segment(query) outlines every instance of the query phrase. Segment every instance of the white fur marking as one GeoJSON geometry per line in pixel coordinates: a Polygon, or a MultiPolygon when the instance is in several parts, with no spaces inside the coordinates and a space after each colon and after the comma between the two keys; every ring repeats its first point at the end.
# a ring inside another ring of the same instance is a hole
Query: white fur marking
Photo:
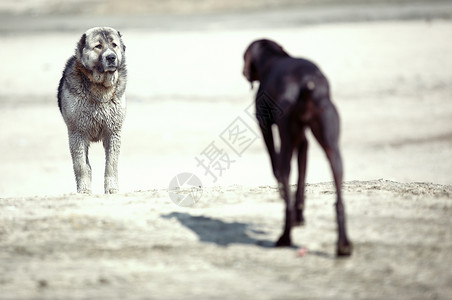
{"type": "Polygon", "coordinates": [[[283,95],[283,99],[292,103],[296,102],[299,92],[299,85],[296,83],[292,81],[289,81],[286,85],[286,87],[283,95]]]}

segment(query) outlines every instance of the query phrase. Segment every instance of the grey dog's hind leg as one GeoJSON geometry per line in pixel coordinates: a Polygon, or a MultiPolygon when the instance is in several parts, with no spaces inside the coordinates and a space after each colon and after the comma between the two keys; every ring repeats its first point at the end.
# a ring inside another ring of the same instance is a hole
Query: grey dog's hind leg
{"type": "Polygon", "coordinates": [[[91,171],[91,167],[88,160],[88,154],[89,142],[82,138],[79,134],[73,133],[69,133],[69,138],[70,150],[72,158],[73,163],[73,167],[76,179],[77,189],[77,193],[91,193],[91,179],[92,175],[91,171]]]}
{"type": "Polygon", "coordinates": [[[104,185],[105,193],[110,194],[117,193],[119,188],[118,181],[118,163],[120,150],[120,146],[121,142],[119,133],[115,133],[107,136],[103,139],[103,144],[105,149],[106,161],[105,168],[104,185]]]}

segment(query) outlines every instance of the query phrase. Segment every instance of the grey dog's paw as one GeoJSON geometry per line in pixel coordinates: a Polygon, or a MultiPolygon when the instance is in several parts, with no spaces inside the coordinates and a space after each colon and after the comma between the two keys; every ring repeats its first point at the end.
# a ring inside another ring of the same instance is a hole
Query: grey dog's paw
{"type": "Polygon", "coordinates": [[[82,188],[84,189],[79,189],[77,192],[81,194],[90,194],[92,193],[90,189],[82,188]]]}
{"type": "Polygon", "coordinates": [[[105,190],[105,194],[114,194],[118,193],[118,189],[116,188],[109,188],[105,190]]]}
{"type": "Polygon", "coordinates": [[[105,177],[105,181],[104,186],[105,194],[113,194],[118,193],[118,186],[117,179],[114,177],[105,177]]]}

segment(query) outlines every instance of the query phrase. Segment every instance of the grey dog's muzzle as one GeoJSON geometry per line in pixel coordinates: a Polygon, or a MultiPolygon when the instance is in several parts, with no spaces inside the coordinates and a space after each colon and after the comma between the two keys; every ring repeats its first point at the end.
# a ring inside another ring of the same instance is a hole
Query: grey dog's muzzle
{"type": "Polygon", "coordinates": [[[101,62],[98,67],[98,71],[102,73],[107,72],[113,72],[117,70],[118,66],[118,61],[116,53],[110,49],[108,49],[102,54],[101,58],[101,62]]]}

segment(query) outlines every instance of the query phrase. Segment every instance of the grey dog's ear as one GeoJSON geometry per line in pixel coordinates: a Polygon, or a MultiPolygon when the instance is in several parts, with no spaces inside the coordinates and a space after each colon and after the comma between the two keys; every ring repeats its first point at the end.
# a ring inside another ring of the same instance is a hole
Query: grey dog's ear
{"type": "Polygon", "coordinates": [[[125,52],[126,48],[126,47],[123,42],[121,33],[117,30],[117,33],[120,39],[120,40],[122,47],[123,52],[125,52]]]}
{"type": "Polygon", "coordinates": [[[79,41],[77,47],[77,56],[82,57],[83,55],[83,50],[86,44],[86,34],[83,34],[83,35],[79,41]]]}

